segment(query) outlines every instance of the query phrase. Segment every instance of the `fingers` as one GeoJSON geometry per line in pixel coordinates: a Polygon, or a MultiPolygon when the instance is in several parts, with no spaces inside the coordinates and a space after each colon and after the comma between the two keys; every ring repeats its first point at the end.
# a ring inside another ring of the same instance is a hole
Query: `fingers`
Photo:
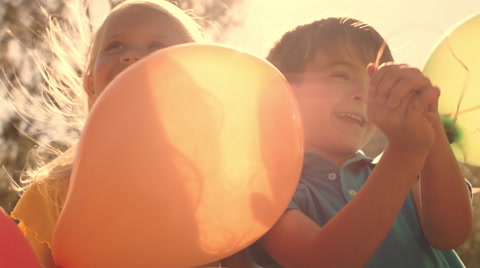
{"type": "Polygon", "coordinates": [[[436,87],[430,87],[425,89],[424,89],[412,99],[412,108],[420,113],[427,118],[430,123],[435,124],[438,117],[438,102],[440,94],[440,90],[436,87]]]}
{"type": "Polygon", "coordinates": [[[409,96],[412,91],[419,91],[424,88],[428,88],[432,86],[430,80],[425,76],[418,69],[409,67],[408,65],[402,65],[390,63],[386,63],[373,73],[371,65],[367,66],[367,71],[371,76],[369,95],[377,102],[381,104],[385,104],[392,109],[398,107],[403,100],[409,96]]]}
{"type": "Polygon", "coordinates": [[[424,108],[427,111],[429,111],[433,108],[437,107],[438,105],[437,106],[438,99],[440,95],[440,90],[436,87],[429,87],[419,91],[419,93],[413,101],[413,105],[416,109],[420,109],[424,108]]]}
{"type": "Polygon", "coordinates": [[[372,77],[377,68],[376,67],[374,63],[370,63],[369,65],[368,63],[367,69],[366,69],[369,76],[370,77],[372,77]]]}
{"type": "Polygon", "coordinates": [[[430,81],[420,70],[408,66],[391,63],[387,63],[376,69],[373,63],[368,65],[366,71],[371,78],[368,96],[367,115],[379,128],[383,128],[379,125],[390,127],[393,125],[402,124],[402,120],[410,121],[425,120],[433,125],[437,124],[438,118],[438,100],[440,95],[440,91],[437,87],[433,87],[430,81]]]}
{"type": "Polygon", "coordinates": [[[368,91],[369,95],[375,96],[375,100],[379,94],[378,90],[378,86],[381,81],[385,76],[391,68],[396,68],[394,64],[391,62],[387,63],[385,63],[381,65],[378,69],[374,69],[375,65],[370,63],[367,67],[367,71],[373,72],[374,73],[369,73],[371,78],[368,91]],[[385,66],[394,66],[389,68],[385,66]]]}
{"type": "Polygon", "coordinates": [[[439,104],[439,101],[441,93],[440,89],[438,87],[434,87],[438,94],[437,100],[431,103],[428,107],[427,113],[429,121],[433,124],[441,124],[441,121],[438,108],[439,104]]]}
{"type": "Polygon", "coordinates": [[[368,93],[367,112],[368,117],[385,135],[390,143],[394,143],[405,144],[405,146],[423,147],[431,145],[435,135],[435,129],[439,119],[438,110],[438,101],[440,94],[438,87],[433,87],[428,78],[422,74],[420,70],[404,65],[400,65],[391,63],[387,63],[377,69],[373,64],[368,65],[366,70],[371,79],[368,93]]]}
{"type": "Polygon", "coordinates": [[[436,87],[431,87],[420,90],[421,91],[410,92],[397,107],[393,108],[390,107],[386,104],[380,104],[373,99],[369,99],[367,107],[367,117],[377,125],[384,121],[388,124],[402,124],[398,122],[405,120],[409,121],[412,120],[417,120],[424,116],[433,125],[438,115],[438,101],[440,94],[440,90],[436,87]]]}

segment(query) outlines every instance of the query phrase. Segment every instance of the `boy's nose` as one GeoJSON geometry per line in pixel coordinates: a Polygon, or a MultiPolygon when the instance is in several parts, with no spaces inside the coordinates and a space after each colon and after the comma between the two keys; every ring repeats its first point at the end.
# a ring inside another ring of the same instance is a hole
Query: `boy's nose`
{"type": "Polygon", "coordinates": [[[358,90],[354,92],[353,96],[352,96],[355,101],[362,102],[366,101],[368,92],[369,91],[365,88],[361,88],[363,89],[358,89],[358,90]]]}

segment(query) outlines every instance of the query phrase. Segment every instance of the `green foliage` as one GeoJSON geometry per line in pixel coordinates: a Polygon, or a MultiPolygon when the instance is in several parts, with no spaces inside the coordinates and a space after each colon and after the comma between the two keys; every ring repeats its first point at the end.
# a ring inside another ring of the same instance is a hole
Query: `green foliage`
{"type": "Polygon", "coordinates": [[[28,0],[0,0],[0,65],[2,73],[0,73],[0,112],[2,116],[0,135],[0,204],[7,212],[13,208],[19,195],[10,188],[11,179],[18,183],[20,178],[21,171],[24,170],[29,152],[35,144],[26,134],[35,137],[31,130],[31,126],[18,117],[6,102],[13,87],[17,87],[21,84],[33,95],[37,95],[37,85],[41,82],[39,76],[33,68],[34,64],[32,59],[28,55],[27,51],[35,46],[42,48],[42,44],[37,43],[39,38],[45,31],[46,16],[40,5],[51,14],[55,16],[60,14],[64,5],[63,1],[39,1],[34,3],[28,0]]]}

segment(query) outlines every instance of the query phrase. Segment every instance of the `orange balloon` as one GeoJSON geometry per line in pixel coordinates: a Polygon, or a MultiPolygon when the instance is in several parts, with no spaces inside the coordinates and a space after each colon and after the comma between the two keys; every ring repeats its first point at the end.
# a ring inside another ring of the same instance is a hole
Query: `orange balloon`
{"type": "Polygon", "coordinates": [[[18,267],[27,268],[40,267],[33,250],[19,229],[11,218],[0,208],[0,267],[18,267]]]}
{"type": "Polygon", "coordinates": [[[66,202],[53,236],[53,252],[56,263],[62,267],[189,267],[209,263],[226,257],[248,246],[268,231],[283,213],[293,194],[299,179],[303,158],[303,132],[298,110],[290,88],[283,76],[269,63],[252,55],[219,45],[186,44],[168,48],[154,53],[127,69],[112,81],[93,107],[80,141],[66,202]]]}

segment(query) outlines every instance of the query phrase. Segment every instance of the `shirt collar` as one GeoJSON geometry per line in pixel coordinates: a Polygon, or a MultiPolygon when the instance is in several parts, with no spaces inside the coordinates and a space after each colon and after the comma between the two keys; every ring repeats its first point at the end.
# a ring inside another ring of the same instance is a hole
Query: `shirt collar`
{"type": "Polygon", "coordinates": [[[337,171],[340,169],[347,168],[351,165],[361,164],[365,164],[374,166],[372,159],[368,157],[360,150],[355,154],[355,156],[348,160],[343,164],[341,168],[339,168],[332,162],[322,156],[321,154],[312,152],[305,152],[304,157],[304,161],[303,166],[302,175],[306,175],[310,174],[312,175],[326,172],[330,172],[337,171]]]}

